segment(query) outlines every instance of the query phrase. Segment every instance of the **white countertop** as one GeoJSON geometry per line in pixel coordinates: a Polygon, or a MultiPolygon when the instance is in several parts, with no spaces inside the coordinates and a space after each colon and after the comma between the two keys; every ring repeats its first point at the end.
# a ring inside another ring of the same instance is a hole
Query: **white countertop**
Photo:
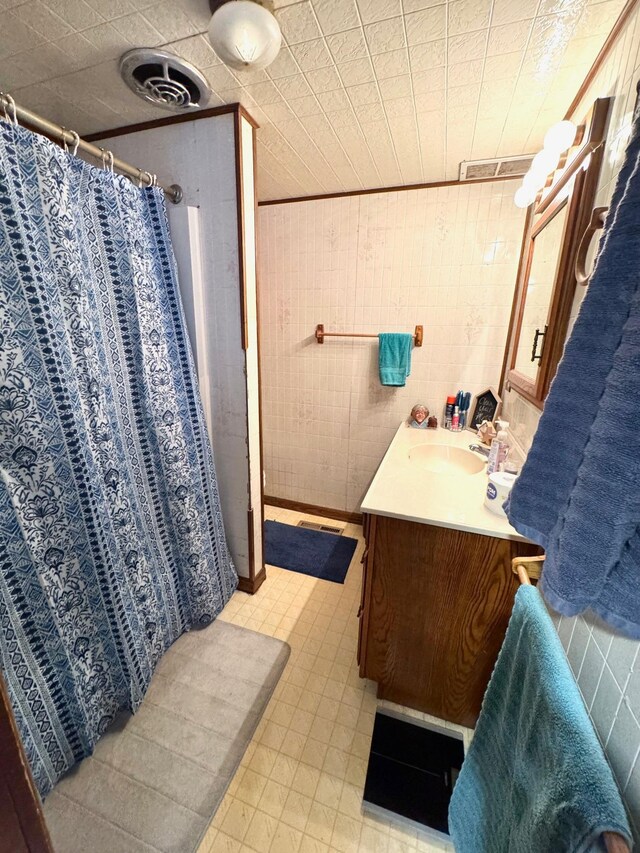
{"type": "Polygon", "coordinates": [[[470,444],[479,443],[473,430],[454,432],[440,428],[435,430],[415,429],[403,423],[398,429],[379,467],[361,505],[362,512],[382,515],[506,539],[528,541],[511,526],[506,518],[493,514],[483,503],[488,481],[485,465],[480,472],[472,474],[460,472],[435,473],[425,469],[418,461],[409,459],[409,452],[419,444],[448,445],[468,450],[470,444]]]}

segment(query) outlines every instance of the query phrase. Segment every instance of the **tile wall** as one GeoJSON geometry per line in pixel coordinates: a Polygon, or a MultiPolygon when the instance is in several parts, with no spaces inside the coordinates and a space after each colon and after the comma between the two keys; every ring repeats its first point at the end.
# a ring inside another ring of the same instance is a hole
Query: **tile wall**
{"type": "MultiPolygon", "coordinates": [[[[640,644],[614,635],[594,618],[586,617],[556,619],[560,636],[598,734],[603,744],[633,821],[637,845],[640,838],[640,644]]],[[[577,108],[575,118],[579,121],[596,97],[612,95],[615,99],[608,133],[605,157],[595,207],[609,204],[630,132],[631,120],[636,94],[636,83],[640,76],[640,11],[636,7],[615,46],[577,108]]],[[[540,415],[539,411],[516,394],[511,392],[506,399],[506,407],[515,436],[524,451],[529,449],[540,415]]],[[[585,291],[579,288],[577,304],[585,291]]]]}
{"type": "Polygon", "coordinates": [[[441,420],[445,397],[461,388],[475,393],[499,382],[525,213],[513,205],[514,180],[337,198],[259,207],[259,260],[262,381],[266,495],[355,512],[396,429],[417,401],[424,401],[441,420]],[[377,334],[382,331],[413,331],[416,324],[424,325],[424,346],[413,350],[411,375],[403,388],[381,387],[378,376],[376,340],[349,338],[327,339],[321,347],[314,341],[315,324],[323,323],[326,330],[377,334]]]}

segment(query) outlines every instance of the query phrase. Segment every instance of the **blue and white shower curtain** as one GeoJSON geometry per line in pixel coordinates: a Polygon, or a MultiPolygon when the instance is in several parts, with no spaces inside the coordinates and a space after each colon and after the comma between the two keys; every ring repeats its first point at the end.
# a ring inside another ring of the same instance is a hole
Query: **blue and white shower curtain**
{"type": "Polygon", "coordinates": [[[119,709],[137,709],[160,657],[184,630],[213,621],[235,589],[238,580],[226,545],[214,468],[182,312],[162,191],[137,188],[123,177],[93,167],[25,129],[0,121],[0,661],[25,749],[40,793],[46,794],[65,771],[88,754],[119,709]]]}

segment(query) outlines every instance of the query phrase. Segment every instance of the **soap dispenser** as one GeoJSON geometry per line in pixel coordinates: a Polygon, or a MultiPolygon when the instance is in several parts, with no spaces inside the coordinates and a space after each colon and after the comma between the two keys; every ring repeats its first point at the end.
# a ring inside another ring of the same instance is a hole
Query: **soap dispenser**
{"type": "Polygon", "coordinates": [[[508,431],[509,421],[498,420],[496,423],[497,433],[491,444],[487,467],[487,474],[490,475],[500,470],[506,459],[509,451],[508,431]]]}

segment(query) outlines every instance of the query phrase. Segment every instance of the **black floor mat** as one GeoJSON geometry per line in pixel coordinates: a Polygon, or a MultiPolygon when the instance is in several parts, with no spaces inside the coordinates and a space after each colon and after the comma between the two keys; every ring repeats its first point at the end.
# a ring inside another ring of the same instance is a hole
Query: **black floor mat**
{"type": "Polygon", "coordinates": [[[376,715],[363,800],[367,803],[394,813],[424,826],[448,834],[448,807],[453,788],[464,757],[463,742],[453,734],[444,734],[411,722],[378,712],[376,715]]]}

